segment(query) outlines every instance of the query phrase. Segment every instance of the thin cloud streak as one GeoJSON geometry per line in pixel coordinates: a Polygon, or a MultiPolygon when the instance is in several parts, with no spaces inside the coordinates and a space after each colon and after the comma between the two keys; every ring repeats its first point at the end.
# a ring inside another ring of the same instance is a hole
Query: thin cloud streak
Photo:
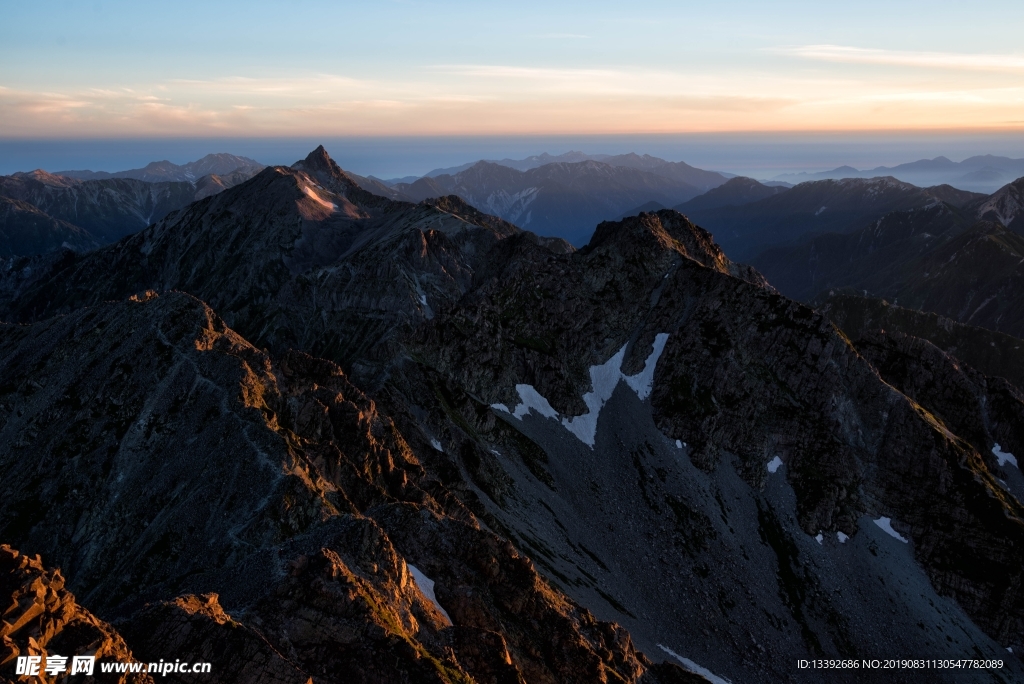
{"type": "Polygon", "coordinates": [[[825,45],[811,45],[783,48],[775,48],[770,51],[811,60],[845,63],[977,71],[1008,72],[1024,72],[1024,54],[978,54],[935,52],[918,52],[871,49],[827,44],[825,45]]]}
{"type": "Polygon", "coordinates": [[[534,38],[547,39],[588,39],[592,37],[590,36],[582,34],[568,33],[548,33],[544,34],[540,34],[528,37],[534,38]]]}
{"type": "Polygon", "coordinates": [[[416,74],[375,80],[335,74],[303,74],[297,77],[172,79],[151,83],[107,84],[64,92],[0,89],[0,137],[44,135],[55,130],[84,135],[197,135],[212,134],[283,135],[299,130],[329,135],[393,135],[617,133],[653,133],[770,130],[877,130],[889,128],[1006,128],[1024,106],[1024,89],[976,83],[974,78],[944,79],[942,86],[905,79],[875,80],[864,74],[829,77],[769,73],[563,68],[483,64],[446,64],[420,67],[416,74]]]}

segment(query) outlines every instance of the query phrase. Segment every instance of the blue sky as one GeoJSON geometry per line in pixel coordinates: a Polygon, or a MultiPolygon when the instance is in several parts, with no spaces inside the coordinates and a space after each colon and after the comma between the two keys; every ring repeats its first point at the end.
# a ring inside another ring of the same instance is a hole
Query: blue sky
{"type": "Polygon", "coordinates": [[[900,130],[1024,130],[1024,2],[894,2],[629,2],[194,2],[153,3],[67,0],[43,3],[4,2],[0,34],[0,138],[188,136],[656,134],[725,131],[900,130]]]}

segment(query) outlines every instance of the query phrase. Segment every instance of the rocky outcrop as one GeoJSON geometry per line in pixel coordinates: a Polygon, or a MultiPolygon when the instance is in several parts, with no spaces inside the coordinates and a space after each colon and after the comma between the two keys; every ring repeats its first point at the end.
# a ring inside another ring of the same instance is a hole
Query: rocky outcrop
{"type": "Polygon", "coordinates": [[[405,672],[406,681],[459,682],[474,677],[536,682],[637,682],[650,664],[622,629],[601,621],[548,585],[512,544],[481,528],[474,515],[425,471],[397,427],[330,362],[291,352],[276,362],[225,326],[208,307],[188,295],[147,293],[125,302],[107,304],[31,325],[0,326],[0,362],[5,383],[0,393],[0,481],[4,482],[0,529],[5,538],[51,557],[67,573],[69,584],[95,609],[116,619],[143,661],[167,658],[171,645],[192,661],[210,660],[222,681],[380,681],[405,672]]]}
{"type": "MultiPolygon", "coordinates": [[[[93,656],[97,663],[111,662],[130,663],[135,659],[122,637],[108,624],[100,620],[78,604],[74,596],[65,586],[65,581],[60,571],[47,569],[39,556],[29,557],[3,543],[0,547],[0,599],[5,607],[0,625],[0,667],[4,681],[15,681],[13,674],[18,656],[42,656],[42,670],[45,666],[47,656],[64,656],[65,677],[71,672],[72,656],[93,656]]],[[[146,673],[101,675],[100,666],[94,663],[93,675],[77,674],[75,679],[85,682],[117,682],[121,684],[151,684],[154,680],[146,673]]],[[[42,682],[56,681],[57,677],[44,672],[31,680],[42,682]]],[[[17,681],[29,681],[28,676],[17,677],[17,681]]]]}

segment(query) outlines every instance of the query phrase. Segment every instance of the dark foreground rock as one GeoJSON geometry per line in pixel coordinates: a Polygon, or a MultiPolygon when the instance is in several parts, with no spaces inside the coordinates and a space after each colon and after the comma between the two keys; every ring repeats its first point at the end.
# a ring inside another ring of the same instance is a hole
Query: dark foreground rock
{"type": "MultiPolygon", "coordinates": [[[[5,544],[0,546],[0,601],[4,606],[0,628],[0,680],[7,682],[30,680],[14,675],[17,657],[41,656],[44,668],[47,656],[67,656],[64,666],[71,673],[73,655],[93,656],[97,663],[109,662],[130,663],[135,658],[123,639],[113,627],[97,618],[78,604],[74,596],[65,586],[65,581],[60,571],[47,569],[39,556],[28,557],[5,544]]],[[[101,674],[99,666],[94,664],[93,675],[77,674],[75,680],[85,682],[116,682],[120,684],[151,684],[153,680],[148,674],[101,674]]],[[[56,678],[44,672],[36,681],[51,681],[56,678]]]]}
{"type": "Polygon", "coordinates": [[[149,295],[87,309],[36,324],[0,326],[0,363],[3,369],[0,475],[5,503],[0,521],[4,537],[60,566],[72,590],[117,624],[142,661],[179,657],[212,662],[219,681],[458,682],[462,681],[637,682],[650,665],[621,627],[599,620],[544,581],[531,562],[504,539],[482,528],[473,514],[425,471],[397,427],[331,363],[294,352],[275,362],[229,329],[208,307],[186,294],[149,295]]]}

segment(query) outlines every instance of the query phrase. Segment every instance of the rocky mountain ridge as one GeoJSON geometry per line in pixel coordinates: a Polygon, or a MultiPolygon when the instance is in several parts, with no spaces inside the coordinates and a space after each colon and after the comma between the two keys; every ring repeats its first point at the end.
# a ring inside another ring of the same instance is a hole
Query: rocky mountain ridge
{"type": "MultiPolygon", "coordinates": [[[[87,254],[21,260],[0,275],[0,355],[4,493],[0,531],[18,547],[62,568],[75,591],[143,653],[161,643],[220,645],[268,675],[328,681],[340,671],[367,682],[396,667],[410,681],[694,681],[818,681],[792,665],[800,657],[977,656],[1006,658],[1003,671],[929,672],[935,681],[999,681],[1021,676],[1020,662],[1003,654],[1023,643],[1024,597],[1020,593],[1024,482],[1010,457],[1024,448],[1020,391],[971,369],[919,337],[847,337],[819,312],[781,296],[756,270],[732,262],[708,233],[671,209],[600,224],[584,249],[534,235],[450,196],[415,205],[367,193],[320,148],[293,166],[268,168],[246,183],[190,205],[128,239],[87,254]],[[64,468],[40,468],[37,480],[20,476],[27,452],[64,468]],[[136,554],[103,554],[134,539],[136,554]],[[58,541],[89,538],[82,551],[58,541]]],[[[836,681],[865,681],[864,673],[837,673],[836,681]]],[[[252,669],[225,676],[243,682],[252,669]]]]}
{"type": "Polygon", "coordinates": [[[1020,261],[1024,256],[1020,218],[1022,180],[1018,180],[986,198],[975,199],[960,207],[943,202],[925,208],[889,213],[865,228],[846,234],[826,234],[806,239],[796,244],[769,249],[751,261],[785,294],[808,302],[833,289],[884,298],[906,307],[937,313],[962,323],[1018,336],[1024,335],[1024,328],[1017,312],[1019,308],[1020,261]]]}
{"type": "Polygon", "coordinates": [[[710,208],[690,207],[687,216],[712,232],[723,249],[735,260],[749,260],[768,248],[787,244],[816,234],[852,232],[891,212],[925,208],[941,201],[960,206],[984,196],[944,187],[922,188],[888,177],[883,178],[826,180],[805,182],[783,192],[744,204],[710,208]]]}
{"type": "MultiPolygon", "coordinates": [[[[496,164],[524,172],[549,164],[566,163],[571,164],[589,161],[595,161],[615,167],[625,167],[648,171],[691,185],[704,191],[719,186],[729,175],[696,168],[684,162],[670,162],[648,154],[625,153],[616,155],[601,154],[591,155],[577,150],[558,155],[545,153],[530,156],[524,159],[481,160],[452,167],[435,169],[424,175],[422,179],[435,178],[444,175],[456,175],[481,162],[496,164]]],[[[393,186],[398,183],[413,183],[418,179],[414,177],[405,179],[396,179],[388,184],[393,186]]]]}
{"type": "Polygon", "coordinates": [[[687,215],[694,214],[707,210],[715,209],[726,206],[734,206],[747,204],[776,195],[789,189],[785,187],[765,185],[753,179],[744,177],[736,177],[730,179],[725,183],[675,207],[677,211],[687,215]]]}
{"type": "MultiPolygon", "coordinates": [[[[693,177],[696,170],[684,164],[679,169],[665,162],[657,172],[643,163],[613,165],[611,159],[606,161],[553,162],[522,171],[504,165],[480,162],[455,174],[421,178],[411,184],[398,183],[390,189],[414,201],[451,194],[458,196],[470,204],[531,231],[563,237],[577,246],[586,245],[595,224],[616,217],[624,211],[648,201],[656,201],[668,206],[701,194],[711,181],[702,176],[693,177]],[[697,180],[702,186],[693,185],[689,180],[697,180]]],[[[633,155],[641,163],[644,158],[633,155]]],[[[723,183],[724,178],[714,174],[723,183]]]]}
{"type": "Polygon", "coordinates": [[[182,639],[182,625],[191,625],[192,641],[216,652],[229,649],[240,658],[219,662],[223,679],[271,678],[302,682],[342,674],[350,681],[376,681],[402,673],[409,681],[456,682],[500,674],[503,681],[635,681],[650,665],[619,628],[599,622],[549,587],[509,544],[484,531],[465,507],[426,475],[400,431],[330,363],[293,353],[276,363],[223,325],[207,306],[183,294],[148,294],[129,302],[112,303],[34,325],[4,330],[5,486],[4,533],[69,569],[69,586],[118,622],[144,658],[165,652],[167,640],[182,639]],[[25,449],[77,465],[42,485],[11,475],[25,449]],[[49,496],[51,486],[68,493],[57,503],[64,515],[29,504],[30,499],[49,496]],[[438,599],[427,598],[421,574],[433,578],[438,599]],[[170,457],[188,439],[191,458],[170,457]],[[62,429],[37,430],[54,419],[60,412],[62,429]],[[68,367],[67,357],[103,361],[68,367]],[[86,536],[91,540],[83,549],[69,541],[86,536]],[[219,594],[187,595],[199,586],[219,594]]]}

